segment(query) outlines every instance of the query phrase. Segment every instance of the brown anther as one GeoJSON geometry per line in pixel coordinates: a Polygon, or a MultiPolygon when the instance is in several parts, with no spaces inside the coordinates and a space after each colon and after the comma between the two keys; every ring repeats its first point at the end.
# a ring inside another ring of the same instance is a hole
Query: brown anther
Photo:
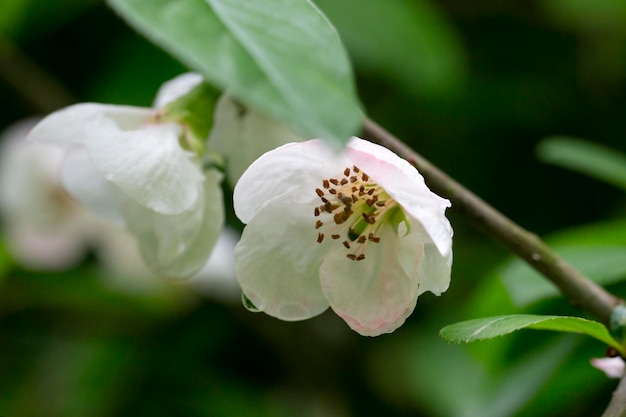
{"type": "Polygon", "coordinates": [[[356,203],[358,201],[358,197],[356,195],[352,194],[351,196],[352,202],[356,203]]]}
{"type": "Polygon", "coordinates": [[[345,213],[341,212],[337,213],[333,216],[333,218],[334,222],[339,225],[340,224],[344,223],[346,219],[345,217],[345,213]]]}
{"type": "Polygon", "coordinates": [[[359,236],[358,240],[357,238],[358,243],[365,243],[367,239],[365,236],[359,236]]]}
{"type": "Polygon", "coordinates": [[[380,242],[380,238],[373,235],[373,233],[369,233],[368,238],[368,240],[373,242],[376,243],[380,242]]]}
{"type": "Polygon", "coordinates": [[[321,201],[326,204],[330,202],[325,198],[323,197],[322,196],[321,201]]]}
{"type": "Polygon", "coordinates": [[[350,249],[350,245],[348,241],[343,241],[345,242],[342,242],[344,246],[348,249],[350,249]]]}
{"type": "Polygon", "coordinates": [[[374,195],[375,189],[373,188],[371,189],[366,193],[371,196],[373,193],[374,195]]]}
{"type": "Polygon", "coordinates": [[[330,185],[328,180],[326,179],[324,179],[323,182],[323,187],[327,189],[328,189],[330,185]]]}
{"type": "Polygon", "coordinates": [[[322,242],[324,238],[324,234],[322,233],[318,233],[317,243],[322,243],[322,242]]]}
{"type": "Polygon", "coordinates": [[[364,185],[361,185],[359,188],[359,192],[362,193],[364,193],[365,189],[364,185]]]}
{"type": "Polygon", "coordinates": [[[319,207],[315,207],[314,212],[314,214],[316,217],[320,215],[320,209],[319,207]]]}
{"type": "Polygon", "coordinates": [[[315,228],[318,229],[323,226],[323,222],[319,220],[316,223],[315,228]]]}
{"type": "Polygon", "coordinates": [[[369,180],[369,176],[365,173],[362,173],[362,180],[366,182],[369,180]]]}
{"type": "Polygon", "coordinates": [[[351,191],[353,192],[355,192],[359,189],[355,186],[352,186],[351,191]]]}
{"type": "Polygon", "coordinates": [[[344,175],[344,176],[348,177],[350,174],[350,168],[345,168],[344,173],[343,171],[344,175]]]}
{"type": "Polygon", "coordinates": [[[336,189],[331,188],[330,190],[329,188],[329,193],[334,195],[338,193],[337,192],[336,189]]]}
{"type": "Polygon", "coordinates": [[[348,180],[345,178],[343,178],[340,182],[341,185],[344,185],[348,183],[348,180]]]}
{"type": "Polygon", "coordinates": [[[347,254],[346,257],[352,260],[356,260],[357,258],[357,256],[353,254],[347,254]]]}
{"type": "Polygon", "coordinates": [[[353,198],[349,196],[346,196],[342,195],[339,197],[343,204],[348,205],[352,203],[353,202],[355,202],[353,198]]]}
{"type": "Polygon", "coordinates": [[[339,183],[339,181],[338,180],[333,178],[334,179],[331,179],[328,181],[334,185],[338,185],[339,183]]]}
{"type": "Polygon", "coordinates": [[[372,199],[367,199],[366,202],[367,205],[371,207],[372,207],[373,203],[372,199]]]}
{"type": "Polygon", "coordinates": [[[345,206],[347,207],[345,208],[344,209],[344,217],[346,221],[353,213],[353,212],[350,207],[345,206]]]}
{"type": "Polygon", "coordinates": [[[354,183],[358,180],[356,176],[351,176],[350,178],[350,182],[353,183],[354,183]]]}
{"type": "Polygon", "coordinates": [[[365,259],[365,255],[363,254],[361,254],[356,257],[356,261],[360,261],[364,259],[365,259]]]}
{"type": "Polygon", "coordinates": [[[338,234],[332,234],[331,237],[333,239],[339,239],[340,237],[340,235],[338,234]]]}
{"type": "Polygon", "coordinates": [[[374,203],[378,202],[378,195],[374,195],[371,200],[374,203]]]}
{"type": "Polygon", "coordinates": [[[360,171],[358,167],[357,166],[353,166],[353,170],[355,173],[359,173],[360,171]]]}
{"type": "Polygon", "coordinates": [[[324,205],[324,211],[328,213],[331,213],[339,207],[339,206],[335,204],[330,204],[332,203],[328,202],[324,205]]]}
{"type": "Polygon", "coordinates": [[[378,201],[377,203],[376,201],[376,206],[380,207],[385,206],[385,201],[378,201]]]}
{"type": "Polygon", "coordinates": [[[368,217],[368,222],[373,225],[374,223],[375,225],[376,221],[375,215],[371,214],[368,217]]]}
{"type": "Polygon", "coordinates": [[[324,192],[321,189],[317,188],[315,189],[317,190],[315,190],[317,194],[319,197],[323,197],[324,196],[324,192]]]}

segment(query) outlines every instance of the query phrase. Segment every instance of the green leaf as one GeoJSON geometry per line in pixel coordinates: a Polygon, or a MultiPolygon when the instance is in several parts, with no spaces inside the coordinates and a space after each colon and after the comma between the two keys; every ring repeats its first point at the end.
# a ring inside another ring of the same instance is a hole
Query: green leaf
{"type": "Polygon", "coordinates": [[[537,150],[539,158],[543,161],[582,173],[626,190],[626,156],[612,149],[580,139],[567,137],[550,137],[539,143],[537,150]]]}
{"type": "Polygon", "coordinates": [[[192,69],[202,74],[209,83],[232,94],[244,103],[277,119],[292,124],[308,137],[318,137],[343,144],[359,129],[363,117],[356,96],[350,63],[337,34],[329,22],[309,0],[266,0],[259,2],[244,0],[109,0],[109,4],[140,32],[192,69]]]}
{"type": "Polygon", "coordinates": [[[585,334],[617,349],[620,353],[624,354],[625,350],[609,333],[606,327],[601,323],[576,317],[531,315],[522,314],[518,315],[497,316],[460,322],[444,327],[440,332],[440,337],[449,342],[459,343],[463,342],[467,343],[496,337],[508,334],[514,331],[526,328],[540,330],[547,330],[585,334]]]}
{"type": "MultiPolygon", "coordinates": [[[[603,222],[570,229],[549,236],[546,241],[554,251],[595,282],[601,285],[612,284],[626,279],[626,220],[616,220],[618,221],[603,222]]],[[[515,304],[519,306],[524,306],[539,300],[560,295],[557,288],[524,262],[517,258],[513,258],[495,271],[495,275],[502,280],[515,304]]]]}

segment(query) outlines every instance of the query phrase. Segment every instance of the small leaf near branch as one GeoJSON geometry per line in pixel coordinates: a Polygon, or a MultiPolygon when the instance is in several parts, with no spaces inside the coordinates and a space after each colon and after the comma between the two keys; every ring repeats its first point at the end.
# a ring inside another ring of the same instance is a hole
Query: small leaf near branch
{"type": "Polygon", "coordinates": [[[496,316],[460,322],[444,327],[440,332],[440,336],[448,342],[461,343],[467,343],[505,335],[517,330],[524,329],[548,330],[584,334],[592,337],[618,350],[621,354],[625,353],[624,347],[619,344],[609,333],[608,329],[601,323],[576,317],[529,315],[518,315],[496,316]]]}

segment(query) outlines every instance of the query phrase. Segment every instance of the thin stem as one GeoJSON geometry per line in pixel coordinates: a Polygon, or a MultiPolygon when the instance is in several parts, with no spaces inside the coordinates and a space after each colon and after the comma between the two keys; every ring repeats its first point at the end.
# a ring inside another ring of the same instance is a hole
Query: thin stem
{"type": "Polygon", "coordinates": [[[620,300],[592,281],[566,262],[550,249],[538,236],[523,229],[439,169],[373,121],[368,119],[364,126],[364,133],[367,138],[390,149],[416,166],[432,190],[450,200],[454,209],[462,214],[476,226],[494,238],[528,263],[556,285],[564,295],[577,305],[587,311],[605,324],[609,323],[613,308],[620,303],[620,300]]]}
{"type": "Polygon", "coordinates": [[[602,415],[602,417],[626,417],[626,377],[622,377],[616,389],[613,393],[611,400],[606,410],[602,415]]]}

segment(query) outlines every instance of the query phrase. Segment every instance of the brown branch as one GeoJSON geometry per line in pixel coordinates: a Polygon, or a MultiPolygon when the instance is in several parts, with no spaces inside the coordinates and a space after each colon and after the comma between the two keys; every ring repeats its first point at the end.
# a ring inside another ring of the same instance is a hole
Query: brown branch
{"type": "Polygon", "coordinates": [[[622,377],[615,391],[613,392],[611,400],[606,410],[602,415],[602,417],[626,417],[626,377],[622,377]]]}
{"type": "Polygon", "coordinates": [[[510,250],[519,256],[556,285],[564,295],[577,305],[593,315],[605,324],[609,324],[613,308],[620,303],[620,300],[592,281],[566,262],[555,253],[537,236],[525,230],[503,215],[421,156],[397,138],[373,121],[368,119],[363,127],[365,137],[393,151],[416,166],[432,190],[450,200],[454,209],[463,215],[473,224],[494,238],[510,250]]]}

